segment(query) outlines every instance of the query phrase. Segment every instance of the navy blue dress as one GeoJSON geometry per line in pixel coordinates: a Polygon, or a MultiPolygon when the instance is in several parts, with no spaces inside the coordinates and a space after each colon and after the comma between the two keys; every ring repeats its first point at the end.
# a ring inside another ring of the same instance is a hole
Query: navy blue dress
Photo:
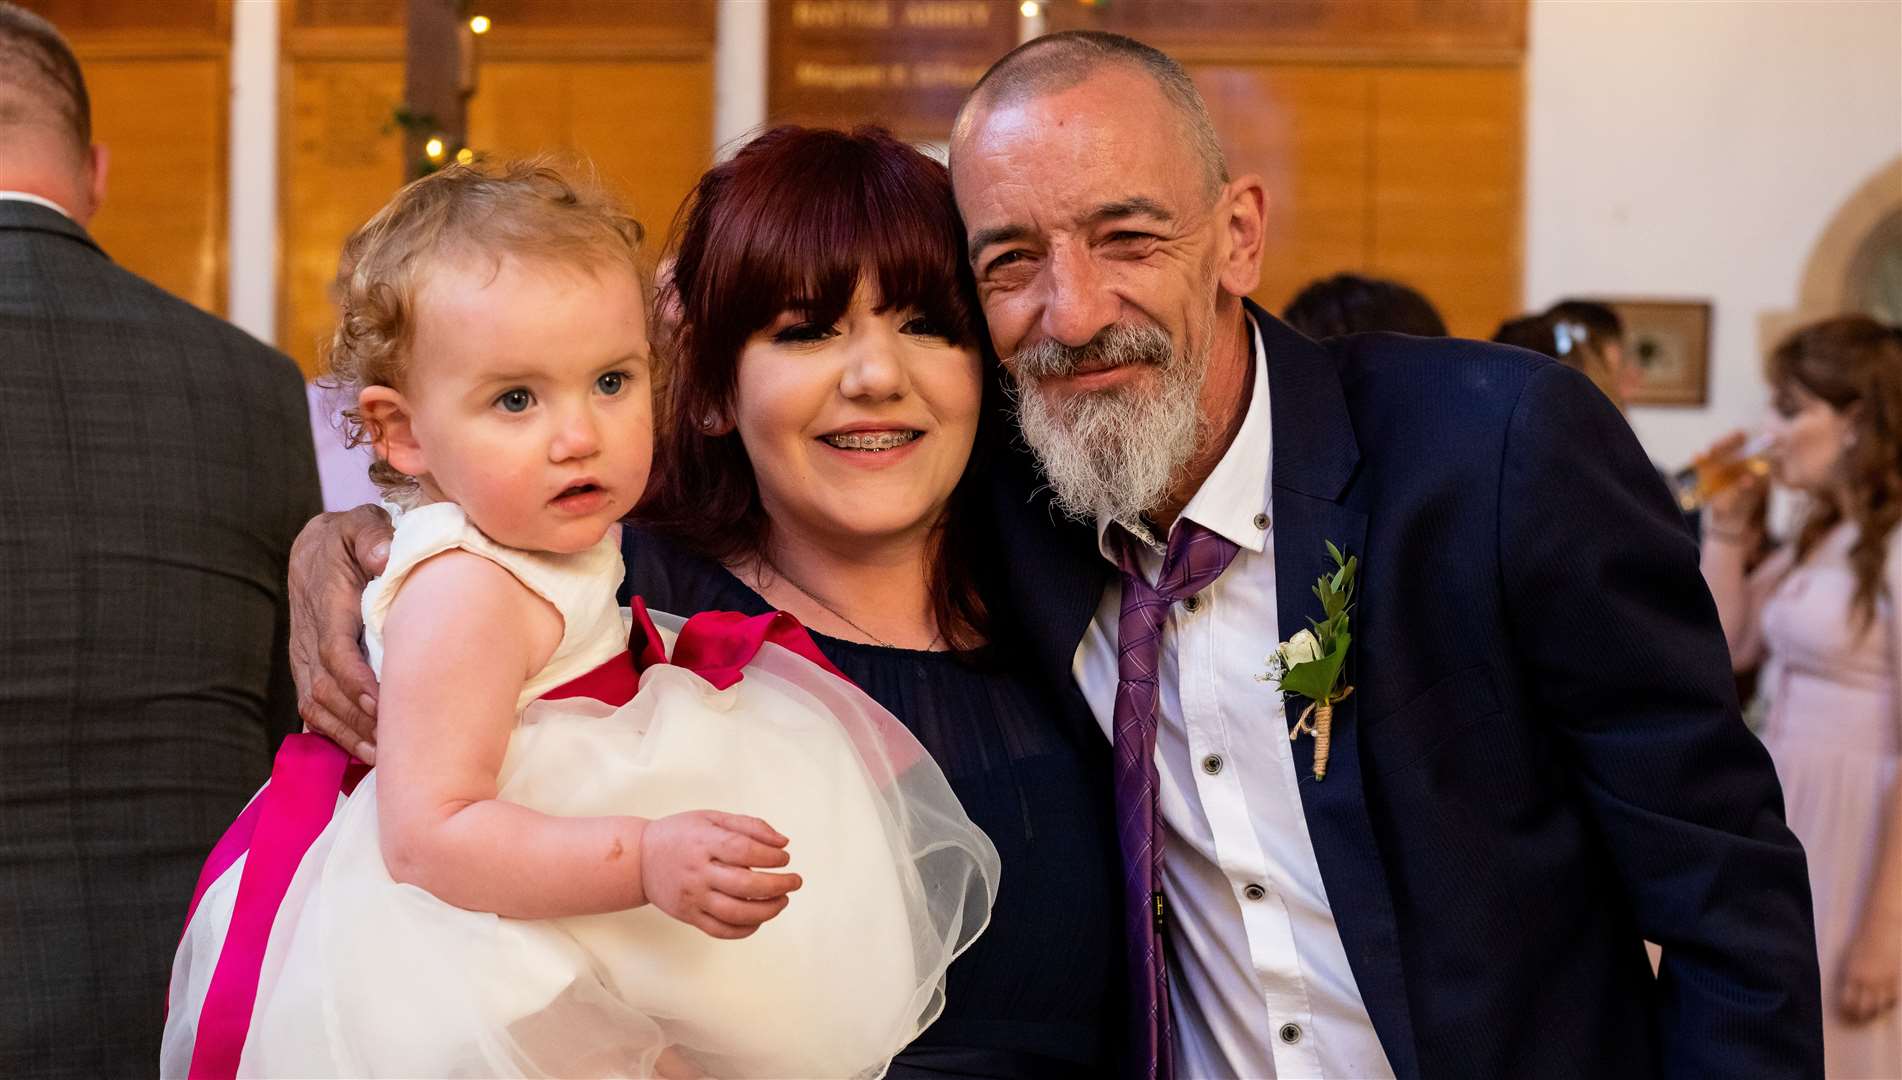
{"type": "MultiPolygon", "coordinates": [[[[946,1007],[940,1019],[894,1061],[889,1076],[899,1078],[988,1077],[1021,1079],[1101,1075],[1113,1069],[1114,1039],[1123,1006],[1118,866],[1106,741],[1087,714],[1078,715],[1061,694],[1034,676],[1022,650],[992,648],[967,661],[946,652],[919,652],[850,642],[813,633],[814,641],[833,663],[908,728],[937,761],[970,818],[992,839],[1002,862],[999,890],[990,926],[948,970],[946,1007]]],[[[629,528],[622,544],[628,572],[622,600],[637,593],[649,607],[684,616],[711,609],[761,614],[772,606],[721,566],[648,531],[629,528]]]]}

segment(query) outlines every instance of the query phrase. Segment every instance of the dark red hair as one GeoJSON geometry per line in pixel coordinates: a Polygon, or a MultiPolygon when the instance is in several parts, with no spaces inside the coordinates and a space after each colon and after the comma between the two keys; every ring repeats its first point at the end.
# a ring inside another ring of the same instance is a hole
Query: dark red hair
{"type": "Polygon", "coordinates": [[[736,432],[708,433],[706,419],[731,417],[740,352],[749,338],[791,308],[822,324],[842,318],[862,279],[875,284],[884,309],[913,310],[943,328],[954,342],[984,353],[985,406],[974,452],[939,528],[932,595],[939,626],[952,648],[969,649],[989,636],[980,583],[983,552],[975,488],[1002,416],[995,361],[991,358],[946,167],[877,127],[861,127],[851,132],[784,126],[768,130],[702,177],[675,219],[672,268],[665,278],[660,306],[675,316],[657,411],[657,454],[650,486],[634,517],[708,557],[726,563],[765,555],[772,525],[762,506],[753,467],[736,432]]]}

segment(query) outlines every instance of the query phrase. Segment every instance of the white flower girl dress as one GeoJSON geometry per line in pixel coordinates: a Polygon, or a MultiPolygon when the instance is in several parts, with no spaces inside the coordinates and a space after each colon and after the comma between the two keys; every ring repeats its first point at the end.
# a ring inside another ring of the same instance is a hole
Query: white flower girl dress
{"type": "Polygon", "coordinates": [[[633,642],[614,596],[623,565],[612,536],[580,555],[535,554],[495,545],[452,503],[437,503],[400,515],[387,571],[363,597],[371,664],[380,670],[382,620],[409,570],[438,553],[461,548],[495,560],[562,613],[565,634],[549,665],[524,687],[500,779],[500,798],[551,814],[660,816],[699,808],[759,816],[790,839],[791,869],[805,880],[784,911],[743,941],[717,940],[650,907],[584,917],[526,921],[457,908],[389,876],[378,847],[376,778],[314,734],[288,739],[271,780],[211,856],[176,959],[160,1071],[169,1076],[483,1077],[647,1076],[670,1045],[712,1077],[874,1076],[942,1010],[945,967],[986,925],[1000,870],[994,847],[966,817],[936,765],[898,721],[833,670],[790,616],[701,615],[663,632],[635,599],[633,642]]]}

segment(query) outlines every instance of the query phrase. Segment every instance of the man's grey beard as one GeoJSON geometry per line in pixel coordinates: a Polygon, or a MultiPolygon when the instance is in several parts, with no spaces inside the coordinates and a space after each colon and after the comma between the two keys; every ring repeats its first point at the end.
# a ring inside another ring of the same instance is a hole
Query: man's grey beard
{"type": "Polygon", "coordinates": [[[1087,523],[1103,518],[1131,525],[1162,506],[1202,445],[1206,427],[1199,400],[1208,358],[1207,345],[1189,354],[1178,354],[1164,331],[1154,325],[1116,324],[1106,328],[1083,346],[1071,347],[1048,338],[1013,355],[1005,363],[1022,433],[1039,460],[1062,512],[1087,523]],[[1144,364],[1155,366],[1161,377],[1147,389],[1118,389],[1075,394],[1055,403],[1040,389],[1040,380],[1073,374],[1079,366],[1105,361],[1111,365],[1144,364]]]}

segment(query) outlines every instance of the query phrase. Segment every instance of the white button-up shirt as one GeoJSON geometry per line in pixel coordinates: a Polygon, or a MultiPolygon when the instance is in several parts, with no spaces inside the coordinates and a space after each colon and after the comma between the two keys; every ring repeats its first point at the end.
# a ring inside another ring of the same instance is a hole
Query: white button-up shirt
{"type": "Polygon", "coordinates": [[[21,201],[37,204],[53,210],[70,219],[74,216],[63,207],[54,201],[38,195],[23,191],[7,190],[0,190],[0,201],[21,201]]]}
{"type": "MultiPolygon", "coordinates": [[[[1393,1076],[1355,983],[1324,888],[1302,807],[1281,693],[1256,679],[1279,641],[1271,499],[1271,421],[1265,353],[1258,326],[1253,337],[1253,386],[1245,418],[1233,443],[1181,515],[1238,544],[1238,556],[1217,580],[1192,600],[1172,605],[1163,629],[1159,667],[1157,767],[1164,834],[1163,888],[1169,912],[1171,995],[1175,1019],[1177,1072],[1184,1077],[1368,1078],[1393,1076]]],[[[1113,731],[1121,586],[1112,583],[1073,659],[1074,676],[1106,734],[1113,731]]],[[[1152,583],[1160,570],[1164,550],[1137,545],[1138,568],[1152,583]]],[[[1103,557],[1118,562],[1108,520],[1097,523],[1103,557]]]]}

